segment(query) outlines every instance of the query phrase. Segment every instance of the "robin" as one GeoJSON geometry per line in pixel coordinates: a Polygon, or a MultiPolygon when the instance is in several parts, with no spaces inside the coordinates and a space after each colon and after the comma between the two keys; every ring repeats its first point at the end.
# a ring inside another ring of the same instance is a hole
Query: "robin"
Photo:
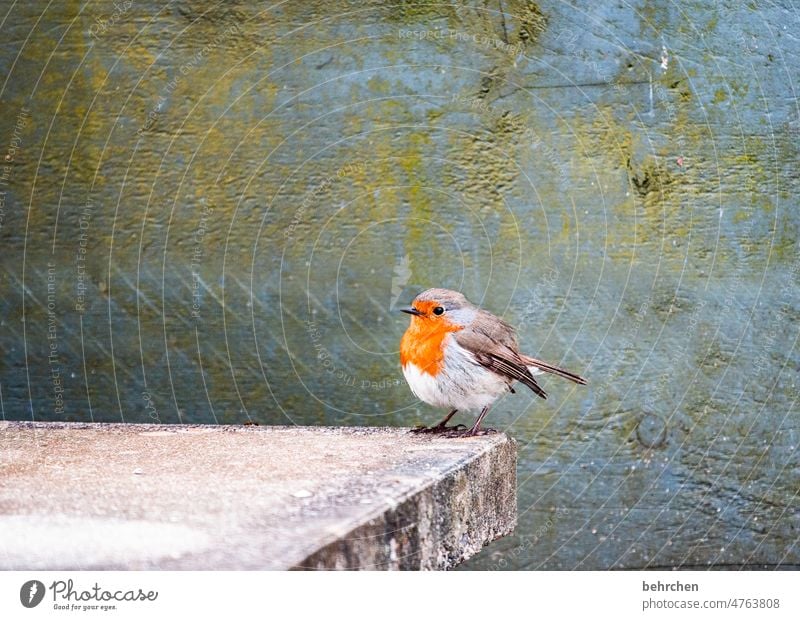
{"type": "Polygon", "coordinates": [[[400,342],[400,359],[404,375],[413,393],[421,400],[436,407],[452,409],[437,426],[416,428],[417,432],[445,432],[471,436],[495,431],[491,429],[481,430],[481,424],[491,404],[503,393],[514,392],[513,385],[518,380],[543,399],[547,396],[534,377],[538,374],[551,373],[579,384],[587,384],[581,376],[538,359],[520,353],[513,327],[498,317],[472,304],[460,292],[433,287],[417,295],[409,308],[400,309],[413,317],[400,342]],[[447,423],[460,410],[480,409],[480,413],[473,426],[468,431],[463,424],[448,428],[447,423]]]}

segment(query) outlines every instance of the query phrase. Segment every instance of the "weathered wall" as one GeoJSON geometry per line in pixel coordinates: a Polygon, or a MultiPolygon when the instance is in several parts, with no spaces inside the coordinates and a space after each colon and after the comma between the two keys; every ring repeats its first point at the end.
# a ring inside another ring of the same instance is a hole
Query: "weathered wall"
{"type": "Polygon", "coordinates": [[[17,3],[0,26],[0,159],[0,404],[7,419],[412,425],[439,415],[416,402],[399,375],[396,345],[408,321],[391,310],[424,286],[456,287],[517,325],[525,348],[573,367],[591,380],[585,388],[549,381],[547,403],[521,392],[498,403],[489,420],[520,439],[520,523],[517,536],[476,560],[473,567],[575,568],[731,564],[798,564],[798,306],[798,192],[797,17],[788,4],[720,6],[663,2],[589,6],[550,2],[435,3],[431,2],[158,3],[126,0],[112,2],[17,3]]]}

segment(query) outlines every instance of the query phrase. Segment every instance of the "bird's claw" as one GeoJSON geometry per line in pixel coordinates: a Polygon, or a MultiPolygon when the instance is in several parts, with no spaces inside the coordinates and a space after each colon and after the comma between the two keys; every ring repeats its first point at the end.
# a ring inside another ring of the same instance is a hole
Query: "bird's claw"
{"type": "Polygon", "coordinates": [[[461,433],[468,428],[462,424],[458,424],[454,426],[435,425],[437,426],[427,427],[423,425],[418,426],[410,430],[411,433],[426,434],[454,433],[453,432],[461,433]]]}
{"type": "Polygon", "coordinates": [[[449,429],[448,437],[465,437],[484,436],[499,433],[495,428],[481,428],[477,429],[473,428],[467,429],[465,426],[463,430],[455,428],[449,429]]]}

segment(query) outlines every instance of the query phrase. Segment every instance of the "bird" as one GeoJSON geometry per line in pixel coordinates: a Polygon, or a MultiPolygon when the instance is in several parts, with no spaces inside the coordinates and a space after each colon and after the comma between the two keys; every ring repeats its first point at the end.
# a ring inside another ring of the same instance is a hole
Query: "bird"
{"type": "Polygon", "coordinates": [[[412,317],[400,343],[400,362],[405,379],[414,395],[429,405],[451,410],[436,426],[415,428],[414,432],[439,433],[460,436],[475,436],[497,431],[480,427],[493,401],[505,393],[514,393],[514,384],[519,381],[544,400],[548,396],[533,376],[549,372],[583,386],[588,382],[577,374],[520,352],[514,327],[497,316],[471,303],[462,293],[442,288],[432,288],[417,294],[410,306],[399,309],[412,317]],[[462,424],[448,427],[448,423],[457,411],[480,410],[479,415],[470,429],[462,424]]]}

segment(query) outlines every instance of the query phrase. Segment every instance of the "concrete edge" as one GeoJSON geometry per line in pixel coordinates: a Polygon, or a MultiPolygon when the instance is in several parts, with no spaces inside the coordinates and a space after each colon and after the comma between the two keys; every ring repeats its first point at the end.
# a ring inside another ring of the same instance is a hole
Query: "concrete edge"
{"type": "Polygon", "coordinates": [[[497,441],[483,449],[479,454],[464,458],[427,484],[408,493],[393,508],[383,509],[366,523],[356,524],[345,536],[333,537],[331,541],[296,565],[292,570],[447,570],[468,559],[494,540],[513,533],[517,522],[516,479],[517,441],[504,435],[497,435],[497,441]]]}

